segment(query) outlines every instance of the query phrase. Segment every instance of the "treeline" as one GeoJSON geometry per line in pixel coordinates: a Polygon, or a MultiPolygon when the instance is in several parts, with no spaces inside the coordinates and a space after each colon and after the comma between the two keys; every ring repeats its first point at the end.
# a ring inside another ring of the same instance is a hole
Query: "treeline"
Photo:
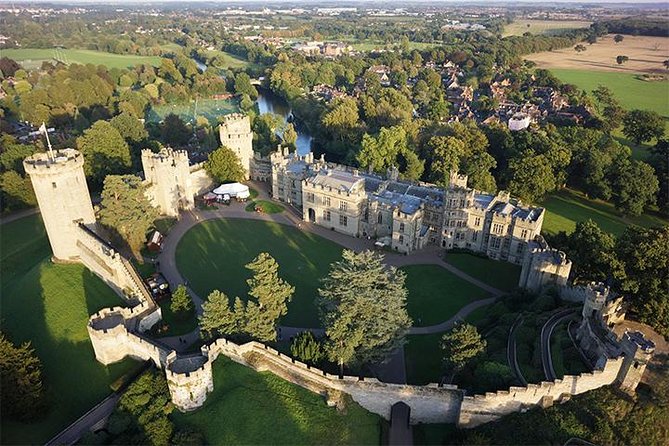
{"type": "Polygon", "coordinates": [[[592,25],[592,27],[598,26],[603,27],[610,33],[648,36],[669,37],[669,28],[665,19],[656,19],[645,17],[629,17],[627,18],[602,21],[592,25]]]}

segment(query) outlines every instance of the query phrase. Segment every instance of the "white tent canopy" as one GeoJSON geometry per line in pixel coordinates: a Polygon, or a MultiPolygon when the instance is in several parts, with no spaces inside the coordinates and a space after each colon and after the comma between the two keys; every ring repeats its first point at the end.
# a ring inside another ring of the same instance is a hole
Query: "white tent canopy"
{"type": "Polygon", "coordinates": [[[248,186],[244,185],[240,183],[231,183],[227,184],[223,184],[217,188],[212,191],[215,195],[227,195],[241,199],[249,198],[250,194],[248,186]]]}

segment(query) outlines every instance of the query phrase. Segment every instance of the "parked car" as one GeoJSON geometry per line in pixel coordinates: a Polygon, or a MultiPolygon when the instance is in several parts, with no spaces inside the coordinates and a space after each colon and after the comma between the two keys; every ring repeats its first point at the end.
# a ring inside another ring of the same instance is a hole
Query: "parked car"
{"type": "Polygon", "coordinates": [[[170,289],[169,284],[165,277],[160,273],[155,273],[148,277],[145,281],[154,298],[158,300],[166,297],[170,295],[170,289]]]}

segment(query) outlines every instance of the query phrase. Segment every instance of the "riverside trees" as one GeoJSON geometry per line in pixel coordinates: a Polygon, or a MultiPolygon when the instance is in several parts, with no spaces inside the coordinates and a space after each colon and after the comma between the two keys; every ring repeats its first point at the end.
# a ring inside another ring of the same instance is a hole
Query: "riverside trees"
{"type": "Polygon", "coordinates": [[[321,314],[321,319],[327,335],[326,354],[331,361],[338,363],[342,372],[344,365],[360,365],[385,361],[393,351],[404,344],[406,335],[412,322],[406,310],[407,291],[405,285],[405,274],[394,267],[387,267],[382,263],[383,255],[369,251],[357,253],[346,249],[342,255],[342,259],[332,264],[329,274],[323,280],[323,285],[319,290],[318,304],[321,314]]]}

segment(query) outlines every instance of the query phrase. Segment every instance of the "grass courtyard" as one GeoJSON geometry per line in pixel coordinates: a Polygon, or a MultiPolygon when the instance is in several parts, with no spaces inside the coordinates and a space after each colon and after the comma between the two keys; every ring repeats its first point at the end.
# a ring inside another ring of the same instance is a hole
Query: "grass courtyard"
{"type": "Polygon", "coordinates": [[[281,277],[296,288],[287,313],[280,322],[285,325],[310,328],[320,326],[314,302],[321,279],[327,274],[331,263],[341,258],[342,247],[311,233],[303,232],[295,228],[271,222],[230,219],[206,221],[190,229],[181,239],[176,250],[177,267],[194,291],[203,299],[216,288],[232,299],[237,296],[247,299],[248,288],[246,281],[252,274],[244,266],[262,252],[267,252],[277,260],[281,277]]]}
{"type": "Polygon", "coordinates": [[[97,362],[86,329],[89,315],[103,308],[122,303],[119,297],[105,284],[81,265],[56,265],[49,261],[51,252],[40,216],[34,215],[0,226],[0,270],[2,277],[0,302],[2,310],[2,329],[15,344],[30,341],[43,365],[43,375],[49,403],[49,410],[43,418],[28,424],[2,419],[1,444],[28,444],[43,443],[100,401],[111,392],[110,385],[139,364],[129,359],[106,368],[97,362]]]}
{"type": "Polygon", "coordinates": [[[406,285],[409,293],[407,301],[407,309],[414,322],[414,326],[425,326],[437,324],[451,318],[461,308],[472,301],[488,297],[488,293],[482,289],[458,277],[442,267],[435,265],[413,265],[400,268],[407,274],[406,285]]]}
{"type": "Polygon", "coordinates": [[[447,252],[443,260],[452,265],[468,275],[503,291],[511,291],[517,287],[520,275],[520,266],[507,262],[493,260],[468,253],[452,252],[447,252]]]}
{"type": "Polygon", "coordinates": [[[322,397],[282,379],[269,372],[256,372],[221,356],[213,365],[214,389],[201,409],[187,414],[175,413],[173,417],[177,425],[194,427],[204,433],[208,444],[302,444],[336,445],[351,444],[380,444],[380,418],[364,409],[349,399],[344,410],[328,407],[322,397]]]}
{"type": "Polygon", "coordinates": [[[640,226],[647,227],[666,225],[668,221],[655,214],[647,213],[637,217],[622,217],[611,203],[600,200],[589,199],[579,192],[568,189],[564,189],[551,194],[539,204],[547,209],[542,229],[543,233],[554,234],[563,231],[569,233],[574,230],[577,222],[591,219],[597,223],[603,230],[615,235],[620,235],[628,225],[633,224],[640,226]]]}

